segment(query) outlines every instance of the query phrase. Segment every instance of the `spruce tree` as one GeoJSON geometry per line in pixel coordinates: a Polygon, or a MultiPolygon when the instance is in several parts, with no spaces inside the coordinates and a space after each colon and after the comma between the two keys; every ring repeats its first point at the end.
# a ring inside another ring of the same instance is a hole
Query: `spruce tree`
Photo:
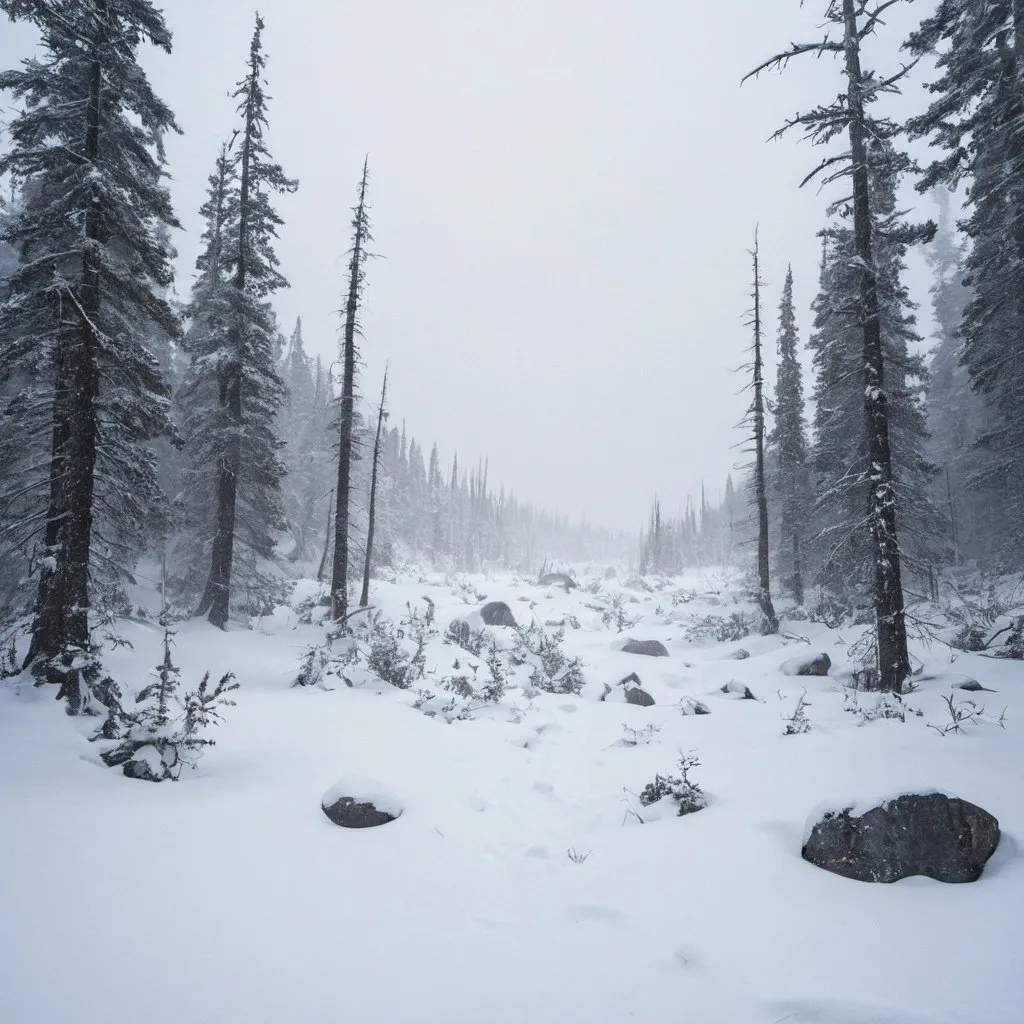
{"type": "Polygon", "coordinates": [[[770,450],[775,460],[774,490],[778,498],[782,543],[790,570],[789,583],[793,600],[798,606],[804,604],[804,587],[802,545],[809,499],[807,470],[808,444],[804,408],[804,395],[793,299],[793,275],[791,265],[787,271],[780,302],[777,341],[778,362],[774,406],[775,425],[769,437],[770,450]]]}
{"type": "Polygon", "coordinates": [[[805,181],[821,176],[825,182],[850,179],[853,251],[858,286],[853,307],[860,343],[864,417],[862,435],[869,482],[866,532],[870,535],[877,649],[875,669],[880,689],[899,692],[910,673],[897,520],[897,496],[893,481],[893,463],[890,432],[890,396],[886,381],[886,363],[882,335],[872,203],[869,180],[869,150],[872,144],[892,139],[896,128],[889,121],[869,115],[869,106],[881,93],[895,91],[906,69],[884,79],[862,66],[862,44],[875,32],[884,13],[897,0],[828,0],[824,11],[825,23],[839,27],[838,38],[828,34],[814,42],[794,45],[759,65],[747,78],[769,68],[782,68],[793,56],[841,54],[846,90],[835,101],[794,116],[781,130],[798,127],[817,144],[826,144],[845,133],[848,150],[825,157],[805,181]]]}
{"type": "Polygon", "coordinates": [[[977,391],[984,397],[988,413],[978,441],[972,485],[990,511],[986,525],[1005,556],[1016,565],[1024,564],[1021,541],[1024,536],[1024,463],[1019,456],[1024,444],[1024,4],[1019,0],[994,0],[985,4],[966,0],[943,0],[906,44],[916,55],[935,54],[939,77],[928,88],[935,98],[927,111],[910,123],[911,137],[930,137],[942,153],[922,175],[917,187],[924,192],[939,183],[954,187],[965,180],[967,215],[962,224],[970,243],[964,283],[971,289],[960,329],[963,341],[962,360],[977,391]]]}
{"type": "Polygon", "coordinates": [[[144,42],[169,52],[172,43],[162,15],[148,0],[94,0],[62,4],[0,0],[0,10],[40,29],[42,55],[0,75],[0,89],[10,90],[23,104],[9,125],[11,148],[0,160],[0,175],[10,173],[23,184],[23,207],[6,229],[5,238],[18,251],[19,263],[7,282],[8,295],[0,308],[0,377],[19,383],[6,411],[5,437],[16,436],[31,458],[17,478],[8,479],[0,507],[18,520],[19,544],[32,552],[38,583],[28,661],[41,679],[58,684],[73,713],[105,699],[90,641],[89,612],[100,585],[128,580],[141,531],[159,497],[151,440],[169,429],[168,391],[157,360],[142,340],[162,331],[173,337],[180,326],[162,294],[172,281],[172,253],[161,225],[176,225],[164,180],[162,137],[176,128],[171,111],[154,95],[137,58],[144,42]]]}
{"type": "Polygon", "coordinates": [[[766,441],[760,288],[759,247],[757,235],[755,230],[754,247],[751,253],[753,278],[751,326],[753,334],[751,374],[751,386],[752,396],[746,422],[751,429],[754,460],[754,491],[753,498],[757,515],[757,596],[763,619],[763,631],[766,635],[779,632],[779,624],[771,596],[769,554],[769,530],[765,460],[765,445],[766,441]]]}
{"type": "MultiPolygon", "coordinates": [[[[873,586],[872,542],[860,525],[870,505],[871,470],[865,449],[849,444],[862,424],[863,400],[860,354],[857,342],[861,329],[854,315],[859,285],[852,228],[842,209],[825,232],[821,286],[814,304],[814,329],[810,341],[815,370],[813,462],[817,496],[815,509],[818,580],[831,594],[853,603],[873,586]]],[[[933,499],[934,467],[927,455],[927,434],[922,398],[927,375],[922,357],[915,351],[921,339],[916,333],[914,312],[903,278],[907,248],[927,230],[906,224],[896,206],[896,185],[906,162],[889,147],[878,145],[869,148],[869,183],[872,202],[880,325],[886,371],[894,489],[898,499],[897,524],[906,565],[923,577],[944,556],[943,523],[933,499]]]]}
{"type": "MultiPolygon", "coordinates": [[[[266,60],[262,45],[263,20],[257,15],[246,72],[235,91],[241,123],[231,158],[238,185],[231,203],[232,215],[223,228],[223,266],[216,271],[223,276],[217,296],[228,304],[226,331],[218,323],[193,350],[193,372],[213,371],[217,393],[197,431],[203,431],[207,441],[194,449],[196,466],[213,465],[215,518],[210,547],[210,571],[196,614],[207,616],[212,624],[224,629],[228,621],[238,524],[245,524],[251,568],[274,552],[273,531],[283,526],[279,485],[284,472],[274,422],[285,396],[276,361],[279,332],[267,297],[288,283],[280,272],[274,248],[276,229],[282,222],[270,203],[270,194],[293,192],[298,186],[270,156],[265,139],[268,122],[264,75],[266,60]]],[[[193,299],[194,317],[206,314],[193,299]]]]}
{"type": "Polygon", "coordinates": [[[365,263],[368,256],[366,245],[371,239],[367,205],[368,159],[364,163],[352,220],[353,241],[349,254],[348,283],[343,325],[342,359],[343,369],[341,394],[339,400],[338,429],[339,433],[334,538],[331,591],[332,618],[343,622],[348,614],[349,531],[353,465],[355,454],[354,440],[355,424],[355,383],[357,356],[356,335],[360,333],[359,310],[365,282],[365,263]]]}

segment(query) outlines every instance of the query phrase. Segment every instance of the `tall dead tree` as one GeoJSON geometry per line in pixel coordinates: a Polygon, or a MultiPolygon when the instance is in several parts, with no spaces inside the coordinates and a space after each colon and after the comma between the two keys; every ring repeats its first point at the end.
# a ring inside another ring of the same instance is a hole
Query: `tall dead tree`
{"type": "Polygon", "coordinates": [[[344,314],[342,355],[343,371],[338,420],[339,440],[331,598],[332,619],[344,622],[347,617],[347,583],[349,567],[349,543],[350,497],[353,456],[355,374],[357,357],[356,337],[359,332],[359,307],[365,281],[366,244],[371,240],[366,202],[368,179],[368,157],[364,164],[352,221],[353,240],[349,255],[348,289],[344,314]]]}
{"type": "Polygon", "coordinates": [[[757,233],[755,229],[754,247],[751,253],[753,268],[752,314],[749,324],[753,329],[752,395],[748,418],[753,434],[754,456],[754,501],[756,506],[758,523],[758,552],[757,556],[758,602],[764,619],[763,630],[765,634],[778,633],[779,624],[771,596],[769,556],[768,513],[765,462],[765,423],[763,381],[762,335],[760,295],[759,247],[757,233]]]}
{"type": "Polygon", "coordinates": [[[368,606],[370,577],[375,526],[378,476],[382,445],[382,431],[386,416],[387,369],[385,369],[372,454],[367,534],[366,538],[363,579],[359,603],[360,607],[368,606]]]}
{"type": "Polygon", "coordinates": [[[877,651],[876,655],[877,687],[899,693],[910,672],[896,515],[897,501],[893,480],[889,422],[889,399],[884,386],[884,363],[874,241],[874,219],[869,185],[868,140],[892,140],[897,128],[888,120],[868,116],[867,106],[882,93],[898,92],[898,82],[907,74],[907,66],[884,80],[861,66],[862,42],[874,33],[884,12],[900,0],[827,0],[824,21],[840,28],[837,39],[827,33],[820,41],[797,44],[765,61],[745,76],[743,81],[768,69],[783,69],[795,55],[842,55],[846,91],[830,103],[793,116],[772,138],[798,126],[814,144],[827,144],[845,133],[849,149],[825,157],[800,185],[819,177],[826,184],[849,178],[852,191],[833,206],[852,205],[855,250],[859,277],[859,293],[854,299],[856,321],[862,333],[862,352],[864,379],[864,443],[868,458],[868,501],[867,518],[872,544],[877,651]]]}

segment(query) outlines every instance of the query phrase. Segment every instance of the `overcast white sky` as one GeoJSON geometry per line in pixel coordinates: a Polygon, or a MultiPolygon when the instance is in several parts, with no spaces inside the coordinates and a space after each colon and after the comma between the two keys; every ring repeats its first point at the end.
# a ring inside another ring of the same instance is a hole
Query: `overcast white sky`
{"type": "MultiPolygon", "coordinates": [[[[751,237],[759,221],[770,355],[774,356],[775,309],[787,262],[794,264],[799,324],[805,336],[816,277],[825,198],[797,184],[819,155],[795,137],[769,145],[764,141],[786,116],[839,92],[837,65],[804,57],[786,73],[739,85],[743,72],[790,41],[812,37],[825,0],[732,0],[375,0],[262,0],[271,102],[269,147],[301,189],[278,203],[285,222],[278,253],[292,287],[275,300],[285,332],[301,314],[309,348],[334,359],[351,206],[364,153],[370,157],[375,242],[364,315],[365,392],[378,392],[384,363],[390,359],[392,411],[425,446],[437,439],[446,461],[457,446],[462,463],[489,456],[491,476],[540,506],[612,526],[638,526],[656,490],[672,512],[705,482],[715,494],[738,456],[731,449],[746,400],[733,369],[744,360],[751,237]]],[[[175,43],[173,57],[142,54],[157,90],[176,112],[185,135],[167,142],[175,201],[187,233],[179,238],[182,293],[187,293],[198,240],[198,209],[218,145],[236,122],[228,93],[241,74],[254,19],[251,0],[181,0],[165,7],[175,43]]],[[[891,23],[866,63],[889,68],[908,29],[935,6],[928,0],[892,12],[891,23]]],[[[11,66],[32,47],[32,35],[0,22],[0,65],[11,66]]],[[[902,105],[920,109],[919,75],[902,105]]],[[[916,271],[914,285],[921,300],[928,281],[916,271]]]]}

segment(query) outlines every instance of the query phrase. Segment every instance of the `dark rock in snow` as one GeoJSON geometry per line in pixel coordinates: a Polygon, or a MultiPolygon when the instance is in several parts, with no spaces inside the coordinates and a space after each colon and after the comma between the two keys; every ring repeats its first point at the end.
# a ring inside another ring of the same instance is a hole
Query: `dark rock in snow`
{"type": "Polygon", "coordinates": [[[966,681],[954,684],[954,688],[972,692],[997,692],[997,691],[984,687],[978,681],[971,679],[966,680],[966,681]]]}
{"type": "Polygon", "coordinates": [[[653,706],[655,702],[654,698],[642,688],[641,681],[635,672],[631,674],[619,682],[625,689],[625,699],[628,704],[644,707],[653,706]]]}
{"type": "Polygon", "coordinates": [[[827,676],[832,665],[830,657],[826,652],[816,654],[810,654],[790,659],[780,666],[782,673],[788,676],[827,676]]]}
{"type": "Polygon", "coordinates": [[[612,566],[608,566],[604,572],[604,579],[607,580],[615,579],[617,575],[616,567],[612,566]]]}
{"type": "Polygon", "coordinates": [[[736,660],[745,660],[750,658],[750,652],[743,648],[738,648],[729,654],[728,658],[736,660]]]}
{"type": "Polygon", "coordinates": [[[751,700],[758,700],[748,686],[736,681],[729,681],[721,687],[721,692],[727,694],[731,693],[739,695],[740,699],[751,700]]]}
{"type": "Polygon", "coordinates": [[[329,805],[322,805],[323,812],[331,821],[337,825],[348,828],[363,828],[379,826],[395,820],[396,816],[386,811],[378,810],[372,802],[357,802],[353,797],[340,797],[329,805]]]}
{"type": "Polygon", "coordinates": [[[122,768],[123,774],[127,777],[144,781],[159,782],[163,781],[163,776],[156,772],[147,760],[134,758],[125,762],[122,768]]]}
{"type": "Polygon", "coordinates": [[[959,798],[934,793],[901,795],[854,817],[851,808],[828,813],[814,825],[802,851],[803,858],[818,866],[843,876],[864,881],[889,883],[913,875],[923,875],[945,882],[975,882],[998,845],[1000,832],[997,819],[981,808],[959,798]]]}
{"type": "Polygon", "coordinates": [[[665,646],[660,641],[654,640],[636,640],[630,639],[625,643],[621,649],[624,653],[656,657],[667,657],[669,653],[665,646]]]}
{"type": "Polygon", "coordinates": [[[578,588],[579,584],[567,574],[561,573],[547,573],[540,577],[538,583],[542,586],[563,586],[567,591],[574,588],[578,588]]]}
{"type": "Polygon", "coordinates": [[[486,604],[482,607],[480,612],[483,622],[490,626],[501,626],[516,627],[517,623],[508,605],[501,601],[494,601],[486,604]]]}

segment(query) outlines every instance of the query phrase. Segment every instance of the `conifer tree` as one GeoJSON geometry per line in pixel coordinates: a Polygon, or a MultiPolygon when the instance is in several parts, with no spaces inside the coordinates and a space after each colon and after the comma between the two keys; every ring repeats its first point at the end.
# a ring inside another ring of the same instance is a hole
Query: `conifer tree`
{"type": "Polygon", "coordinates": [[[791,265],[787,271],[780,302],[777,342],[778,363],[775,396],[775,424],[768,441],[776,463],[774,488],[779,500],[779,515],[783,548],[788,549],[790,591],[797,606],[804,604],[802,540],[807,518],[808,489],[807,472],[808,443],[804,411],[804,397],[793,298],[793,276],[791,265]]]}
{"type": "Polygon", "coordinates": [[[360,333],[359,310],[365,282],[365,263],[368,256],[366,245],[371,239],[367,203],[368,157],[364,164],[352,221],[353,240],[349,254],[348,285],[344,315],[342,353],[343,372],[338,419],[339,435],[333,557],[331,586],[332,618],[344,622],[348,611],[349,535],[351,488],[354,457],[355,383],[357,356],[356,335],[360,333]]]}
{"type": "Polygon", "coordinates": [[[827,0],[824,13],[826,23],[839,27],[838,39],[827,33],[821,40],[795,45],[767,60],[746,77],[786,65],[794,56],[838,54],[842,56],[846,90],[834,102],[794,116],[777,134],[798,126],[814,143],[827,144],[844,133],[849,147],[842,153],[826,156],[805,181],[821,175],[826,183],[849,178],[852,195],[846,200],[852,208],[853,245],[858,284],[854,311],[861,342],[864,412],[863,443],[868,465],[869,495],[866,524],[871,540],[877,650],[875,669],[880,689],[899,692],[910,673],[897,520],[897,498],[893,480],[890,428],[890,398],[886,382],[886,366],[881,329],[872,203],[869,182],[869,150],[871,143],[892,139],[896,126],[869,114],[869,105],[881,92],[894,92],[906,69],[884,79],[862,66],[863,42],[875,32],[884,13],[897,0],[827,0]]]}
{"type": "MultiPolygon", "coordinates": [[[[287,283],[280,271],[273,245],[281,220],[269,202],[271,193],[292,193],[298,186],[270,156],[264,137],[268,124],[264,74],[266,59],[262,45],[263,21],[258,15],[250,47],[247,72],[234,91],[241,120],[233,153],[233,171],[238,180],[231,218],[224,227],[224,265],[216,271],[225,277],[220,293],[229,306],[226,329],[209,332],[201,349],[193,349],[193,359],[216,376],[216,403],[208,412],[207,435],[215,473],[215,520],[210,548],[210,571],[196,614],[207,616],[212,624],[224,629],[228,620],[238,523],[245,524],[252,556],[269,558],[274,548],[273,531],[283,525],[280,503],[280,481],[284,472],[274,421],[284,397],[284,388],[276,366],[277,326],[267,297],[287,283]]],[[[204,315],[194,302],[196,316],[204,315]]]]}
{"type": "Polygon", "coordinates": [[[1021,541],[1024,536],[1024,461],[1019,457],[1024,444],[1024,5],[1018,0],[995,0],[987,3],[941,0],[933,14],[925,19],[906,45],[917,55],[934,54],[940,75],[928,88],[935,98],[927,111],[909,124],[912,138],[930,137],[942,152],[921,177],[917,188],[924,191],[939,183],[954,187],[966,180],[967,215],[962,224],[970,242],[964,282],[971,290],[960,329],[963,341],[962,360],[977,391],[984,397],[988,413],[978,441],[981,451],[972,486],[983,491],[985,505],[991,510],[986,524],[1012,564],[1024,564],[1021,541]]]}
{"type": "Polygon", "coordinates": [[[139,530],[159,498],[150,440],[169,429],[167,390],[158,361],[142,341],[160,330],[175,336],[180,326],[162,294],[172,279],[170,247],[160,225],[176,225],[164,179],[162,135],[176,129],[171,111],[154,95],[137,59],[144,42],[169,52],[172,40],[161,13],[147,0],[92,0],[71,4],[0,0],[0,11],[33,24],[41,33],[42,55],[0,75],[0,87],[23,102],[9,126],[11,149],[0,158],[0,175],[10,173],[23,184],[23,207],[6,229],[5,238],[18,252],[19,264],[7,281],[7,297],[0,308],[0,378],[20,382],[7,409],[3,436],[19,436],[23,451],[41,455],[11,479],[0,503],[8,523],[17,518],[20,545],[32,551],[38,582],[28,662],[41,679],[56,683],[74,713],[108,700],[90,642],[89,612],[101,581],[126,580],[141,541],[139,530]]]}
{"type": "Polygon", "coordinates": [[[778,633],[779,624],[771,596],[769,554],[769,530],[765,460],[765,443],[766,439],[762,347],[762,330],[760,292],[759,247],[756,230],[752,252],[753,286],[752,294],[753,306],[749,325],[753,331],[752,352],[752,398],[746,421],[751,428],[754,459],[754,502],[756,507],[758,528],[757,537],[757,552],[758,602],[763,618],[763,633],[768,634],[778,633]]]}

